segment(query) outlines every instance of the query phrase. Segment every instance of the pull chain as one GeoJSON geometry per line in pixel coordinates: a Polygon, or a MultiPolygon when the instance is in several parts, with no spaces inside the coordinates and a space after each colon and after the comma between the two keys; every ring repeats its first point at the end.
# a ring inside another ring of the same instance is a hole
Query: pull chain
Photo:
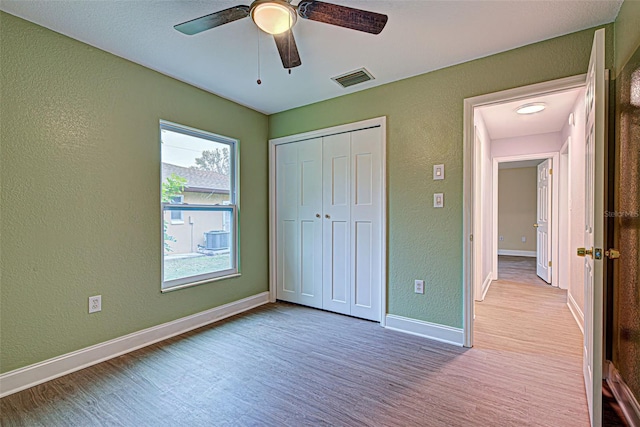
{"type": "MultiPolygon", "coordinates": [[[[290,13],[288,17],[289,21],[288,40],[289,61],[290,63],[291,61],[291,52],[292,32],[292,27],[291,16],[290,13]]],[[[291,75],[291,68],[288,69],[288,74],[291,75]]]]}
{"type": "Polygon", "coordinates": [[[258,77],[257,82],[258,85],[261,85],[262,81],[261,80],[260,57],[260,31],[256,26],[257,36],[257,46],[258,50],[257,59],[257,73],[258,77]]]}

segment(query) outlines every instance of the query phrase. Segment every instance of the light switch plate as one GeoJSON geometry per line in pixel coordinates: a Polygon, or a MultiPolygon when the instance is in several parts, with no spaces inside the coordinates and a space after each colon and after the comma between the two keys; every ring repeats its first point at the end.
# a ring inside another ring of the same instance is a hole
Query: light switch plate
{"type": "Polygon", "coordinates": [[[434,193],[434,208],[442,208],[444,205],[444,197],[443,193],[434,193]]]}
{"type": "Polygon", "coordinates": [[[438,165],[434,165],[433,168],[433,179],[436,180],[444,180],[445,175],[444,164],[440,164],[438,165]]]}

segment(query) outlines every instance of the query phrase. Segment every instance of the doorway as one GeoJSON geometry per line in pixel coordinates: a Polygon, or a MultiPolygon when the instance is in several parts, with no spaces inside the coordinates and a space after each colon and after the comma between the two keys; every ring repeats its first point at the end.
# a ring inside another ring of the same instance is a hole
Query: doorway
{"type": "MultiPolygon", "coordinates": [[[[465,334],[464,345],[469,347],[473,345],[474,301],[478,292],[487,293],[486,284],[497,279],[498,269],[497,197],[492,197],[497,191],[497,172],[499,163],[509,161],[521,161],[545,158],[551,158],[554,164],[559,164],[560,151],[564,141],[558,132],[568,118],[569,112],[562,120],[555,132],[537,133],[525,123],[520,135],[506,134],[490,135],[488,128],[492,125],[486,122],[490,115],[486,113],[490,108],[512,113],[517,105],[525,104],[533,98],[553,96],[571,91],[577,93],[570,102],[571,107],[578,97],[577,92],[584,90],[586,76],[576,76],[471,98],[465,100],[464,124],[465,142],[464,193],[464,256],[465,260],[464,267],[464,326],[465,334]]],[[[551,255],[551,264],[557,265],[557,241],[551,255]]],[[[556,230],[555,235],[557,240],[558,217],[552,225],[556,230]]],[[[557,197],[559,190],[555,188],[556,199],[554,205],[558,207],[557,197]]],[[[557,276],[555,286],[559,287],[557,276]]]]}
{"type": "MultiPolygon", "coordinates": [[[[476,111],[479,107],[523,101],[568,90],[583,89],[585,93],[575,111],[580,111],[584,116],[582,125],[574,122],[575,130],[583,129],[581,138],[575,138],[574,147],[582,149],[583,175],[572,170],[572,175],[580,178],[583,195],[581,202],[575,201],[574,208],[582,205],[584,222],[580,246],[570,248],[578,250],[572,255],[581,257],[583,268],[583,285],[584,335],[582,352],[583,358],[583,375],[592,427],[601,425],[602,405],[603,352],[603,285],[606,269],[603,259],[606,232],[604,220],[607,195],[606,131],[607,81],[604,65],[604,28],[595,32],[586,75],[566,78],[464,99],[463,134],[463,303],[463,346],[473,347],[474,331],[474,301],[475,281],[480,265],[484,266],[482,257],[478,257],[479,247],[485,246],[487,222],[478,221],[480,201],[485,199],[486,188],[477,184],[487,173],[476,167],[484,161],[477,157],[487,152],[486,143],[476,144],[476,111]]],[[[572,219],[581,218],[577,213],[572,212],[572,219]]],[[[579,284],[571,280],[569,286],[579,284]]],[[[495,154],[493,145],[489,152],[495,154]]]]}

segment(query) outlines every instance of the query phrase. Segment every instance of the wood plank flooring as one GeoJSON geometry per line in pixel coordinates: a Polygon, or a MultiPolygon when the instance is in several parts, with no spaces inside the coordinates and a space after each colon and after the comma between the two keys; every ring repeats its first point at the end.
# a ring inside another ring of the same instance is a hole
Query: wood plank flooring
{"type": "Polygon", "coordinates": [[[477,304],[475,348],[465,349],[382,328],[376,323],[284,303],[267,305],[219,323],[159,343],[4,398],[0,402],[1,426],[456,426],[588,426],[587,408],[581,374],[581,335],[565,304],[565,292],[550,287],[503,280],[494,282],[484,302],[477,304]]]}

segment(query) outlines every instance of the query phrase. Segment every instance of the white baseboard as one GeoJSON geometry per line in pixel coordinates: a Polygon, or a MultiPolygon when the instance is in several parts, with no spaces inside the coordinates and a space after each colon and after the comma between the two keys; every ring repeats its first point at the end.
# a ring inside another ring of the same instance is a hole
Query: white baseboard
{"type": "Polygon", "coordinates": [[[419,320],[388,314],[386,317],[386,328],[419,336],[438,341],[459,346],[463,346],[463,330],[459,328],[455,328],[447,326],[419,320]]]}
{"type": "Polygon", "coordinates": [[[537,257],[536,251],[513,250],[506,249],[499,249],[498,251],[498,255],[514,256],[531,257],[537,257]]]}
{"type": "Polygon", "coordinates": [[[269,302],[269,292],[265,292],[192,315],[136,332],[111,340],[12,371],[0,375],[0,398],[87,367],[166,339],[215,322],[265,304],[269,302]]]}
{"type": "Polygon", "coordinates": [[[570,292],[567,292],[567,305],[572,314],[582,333],[584,336],[584,316],[582,311],[572,296],[570,292]]]}
{"type": "Polygon", "coordinates": [[[489,289],[492,283],[492,273],[489,273],[485,279],[482,286],[482,293],[481,300],[484,300],[489,289]]]}
{"type": "Polygon", "coordinates": [[[609,372],[607,382],[613,393],[615,398],[623,412],[628,424],[632,427],[640,427],[640,404],[631,391],[618,371],[613,364],[614,363],[609,362],[609,372]]]}

